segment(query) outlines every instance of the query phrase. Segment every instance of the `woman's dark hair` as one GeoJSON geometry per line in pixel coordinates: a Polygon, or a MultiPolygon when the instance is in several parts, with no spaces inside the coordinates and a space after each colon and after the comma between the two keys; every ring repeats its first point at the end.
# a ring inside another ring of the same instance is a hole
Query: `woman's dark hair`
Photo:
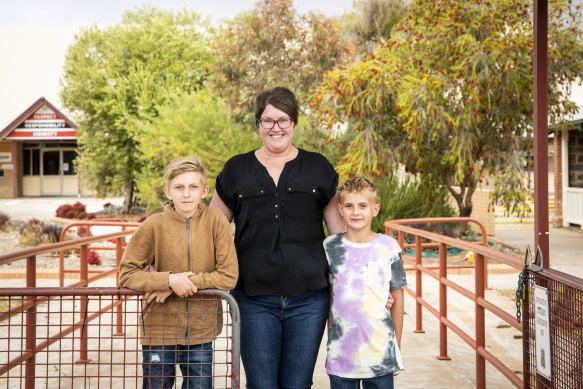
{"type": "Polygon", "coordinates": [[[278,86],[271,89],[262,91],[256,98],[255,105],[255,113],[256,125],[258,122],[267,105],[271,105],[287,114],[296,126],[298,122],[299,108],[299,104],[293,92],[292,92],[287,88],[278,86]]]}

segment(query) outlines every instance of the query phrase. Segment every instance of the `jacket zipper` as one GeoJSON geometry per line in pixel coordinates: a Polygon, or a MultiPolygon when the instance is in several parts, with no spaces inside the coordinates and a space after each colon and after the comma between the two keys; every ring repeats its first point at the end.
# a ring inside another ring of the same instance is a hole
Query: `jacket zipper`
{"type": "MultiPolygon", "coordinates": [[[[186,218],[187,245],[187,259],[188,261],[187,266],[187,270],[190,271],[191,269],[190,245],[190,218],[186,218]]],[[[184,345],[188,345],[189,329],[189,322],[190,302],[190,298],[188,298],[186,304],[186,324],[185,341],[184,345]]]]}

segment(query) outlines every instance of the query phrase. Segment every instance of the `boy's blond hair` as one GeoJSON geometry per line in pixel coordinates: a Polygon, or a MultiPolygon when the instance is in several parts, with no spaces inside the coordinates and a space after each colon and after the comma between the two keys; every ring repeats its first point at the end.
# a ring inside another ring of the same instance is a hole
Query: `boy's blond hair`
{"type": "Polygon", "coordinates": [[[198,172],[202,175],[203,184],[206,185],[208,176],[200,158],[191,154],[190,156],[183,157],[172,160],[166,167],[164,171],[165,185],[167,188],[171,181],[177,176],[184,173],[191,172],[198,172]]]}
{"type": "Polygon", "coordinates": [[[338,187],[337,191],[339,202],[342,203],[342,197],[344,193],[351,193],[358,192],[367,191],[371,193],[373,197],[373,203],[376,204],[378,203],[378,199],[376,190],[376,186],[371,182],[365,178],[357,176],[349,179],[344,182],[338,187]]]}

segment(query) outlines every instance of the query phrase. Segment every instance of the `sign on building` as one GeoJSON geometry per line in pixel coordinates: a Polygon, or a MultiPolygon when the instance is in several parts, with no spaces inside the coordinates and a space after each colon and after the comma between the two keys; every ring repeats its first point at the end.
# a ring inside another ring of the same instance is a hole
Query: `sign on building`
{"type": "Polygon", "coordinates": [[[29,140],[34,139],[44,140],[57,139],[76,139],[76,134],[75,129],[70,126],[61,116],[46,105],[44,105],[22,122],[6,139],[14,140],[19,139],[25,139],[29,140]]]}

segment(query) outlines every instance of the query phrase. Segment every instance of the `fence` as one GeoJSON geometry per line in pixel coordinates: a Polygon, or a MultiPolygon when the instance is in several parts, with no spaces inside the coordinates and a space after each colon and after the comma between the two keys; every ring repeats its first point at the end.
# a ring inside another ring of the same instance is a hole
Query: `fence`
{"type": "Polygon", "coordinates": [[[583,280],[552,269],[545,269],[539,272],[529,271],[525,300],[523,307],[524,329],[523,345],[524,357],[524,387],[578,389],[583,388],[583,280]],[[548,303],[548,323],[536,323],[537,314],[534,295],[535,286],[542,287],[548,303]],[[549,370],[548,379],[537,373],[537,366],[541,367],[541,371],[549,370]],[[537,340],[542,342],[545,334],[549,341],[548,348],[541,344],[537,345],[537,340]],[[542,333],[540,338],[536,337],[537,327],[539,333],[549,330],[547,334],[542,333]],[[545,358],[544,349],[548,350],[545,358]]]}
{"type": "MultiPolygon", "coordinates": [[[[85,229],[86,236],[92,236],[91,232],[91,228],[100,228],[110,232],[114,230],[113,232],[126,231],[126,228],[134,229],[138,227],[140,223],[128,222],[124,219],[118,218],[102,218],[89,221],[77,221],[64,226],[60,235],[59,242],[64,242],[67,234],[72,229],[85,229]]],[[[119,264],[122,252],[126,246],[126,236],[111,240],[116,246],[94,246],[96,245],[87,246],[87,250],[116,250],[117,264],[119,264]]],[[[64,251],[59,251],[59,286],[64,287],[65,273],[71,273],[80,274],[82,270],[83,266],[75,269],[69,269],[65,268],[64,257],[64,251]]],[[[107,270],[96,270],[92,273],[103,274],[112,274],[107,270]]]]}
{"type": "MultiPolygon", "coordinates": [[[[111,282],[117,286],[117,273],[124,247],[125,237],[133,234],[130,230],[34,247],[0,255],[0,264],[21,260],[26,260],[26,288],[0,288],[0,387],[32,389],[54,387],[69,388],[134,388],[142,385],[141,353],[138,332],[142,315],[142,293],[122,288],[91,288],[86,286],[105,277],[116,277],[111,282]],[[40,255],[79,249],[79,269],[73,271],[79,274],[79,281],[72,284],[67,288],[36,288],[36,258],[40,255]],[[88,267],[88,253],[93,244],[107,241],[115,241],[116,267],[91,276],[88,267]]],[[[225,318],[220,336],[214,341],[213,381],[216,388],[224,387],[239,388],[239,333],[240,329],[238,307],[227,293],[214,290],[200,290],[197,298],[210,293],[215,299],[216,314],[225,318]]],[[[191,300],[187,315],[202,316],[212,314],[207,311],[200,315],[194,310],[197,301],[191,300]]],[[[176,320],[171,325],[161,328],[176,328],[176,320]]],[[[175,311],[171,316],[178,317],[175,311]]]]}
{"type": "Polygon", "coordinates": [[[522,327],[513,315],[503,310],[485,298],[485,291],[487,282],[486,263],[486,258],[493,259],[516,269],[522,269],[521,261],[517,258],[485,246],[483,242],[468,242],[405,225],[409,223],[420,223],[473,222],[480,226],[480,222],[472,218],[427,218],[429,219],[397,220],[385,222],[386,233],[397,232],[399,242],[403,248],[404,234],[408,234],[414,237],[415,257],[414,261],[403,255],[404,263],[409,263],[415,270],[415,290],[406,287],[405,291],[415,299],[416,307],[416,327],[415,332],[423,332],[422,316],[424,307],[438,319],[440,351],[438,358],[448,360],[447,329],[451,330],[475,350],[476,388],[482,389],[486,388],[486,374],[485,361],[489,362],[507,378],[515,387],[522,387],[524,381],[514,371],[490,351],[486,347],[485,309],[518,330],[522,331],[522,327]],[[453,282],[447,278],[447,250],[448,246],[460,248],[475,253],[474,275],[475,275],[473,292],[453,282]],[[447,292],[448,288],[460,294],[473,302],[475,307],[474,316],[475,330],[473,336],[462,329],[461,323],[454,323],[448,316],[447,292]],[[423,296],[423,274],[427,274],[437,280],[439,284],[439,306],[434,308],[423,296]],[[438,247],[439,253],[439,271],[436,272],[422,264],[422,251],[423,247],[438,247]],[[423,244],[422,237],[428,241],[423,244]]]}
{"type": "MultiPolygon", "coordinates": [[[[206,364],[205,356],[209,355],[208,351],[190,351],[192,358],[182,364],[182,374],[174,374],[178,388],[183,379],[191,378],[206,366],[212,366],[211,380],[214,388],[239,388],[239,336],[240,326],[238,308],[234,300],[227,292],[216,290],[202,290],[192,298],[171,300],[164,304],[146,304],[140,292],[122,288],[2,288],[0,292],[3,308],[0,314],[0,387],[13,388],[140,388],[144,380],[151,382],[162,374],[153,369],[157,364],[154,359],[143,365],[147,373],[144,379],[141,339],[156,344],[162,337],[172,343],[184,343],[185,339],[195,343],[213,342],[212,364],[206,364]],[[123,305],[123,321],[119,320],[115,307],[123,305]],[[176,318],[189,316],[188,325],[176,318]]],[[[185,353],[170,353],[179,357],[185,353]]]]}

